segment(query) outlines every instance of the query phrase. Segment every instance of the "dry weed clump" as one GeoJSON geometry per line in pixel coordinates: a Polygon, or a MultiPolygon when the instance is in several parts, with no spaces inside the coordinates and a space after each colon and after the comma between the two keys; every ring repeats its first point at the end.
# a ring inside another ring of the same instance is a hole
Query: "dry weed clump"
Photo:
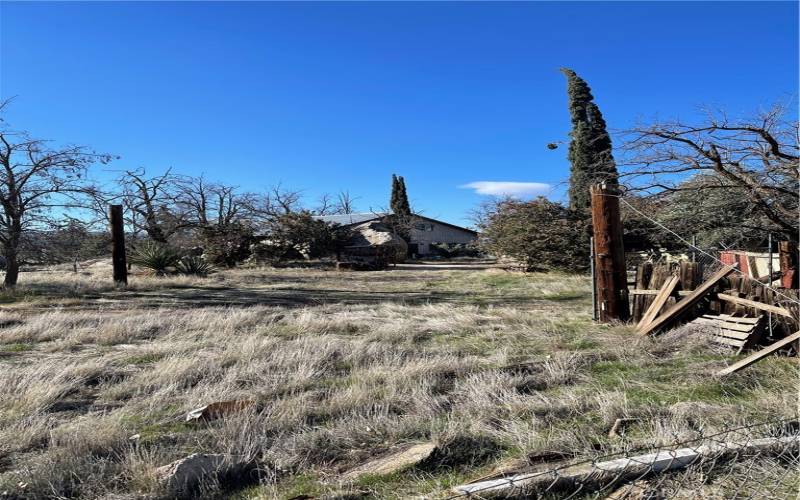
{"type": "MultiPolygon", "coordinates": [[[[508,460],[534,463],[539,457],[592,455],[636,445],[659,444],[747,418],[795,414],[797,399],[781,388],[798,370],[781,359],[769,360],[724,381],[709,377],[731,355],[708,345],[700,335],[679,330],[655,339],[632,339],[630,326],[595,326],[590,320],[586,278],[560,275],[524,275],[497,271],[340,273],[330,271],[255,269],[223,272],[213,279],[133,277],[129,290],[116,290],[94,274],[55,273],[25,276],[34,295],[19,294],[12,310],[0,310],[0,456],[0,490],[24,497],[101,497],[105,495],[164,495],[154,469],[193,453],[223,454],[233,463],[256,464],[247,481],[259,483],[242,495],[265,498],[354,491],[380,497],[401,497],[440,491],[450,483],[508,460]],[[405,443],[431,440],[438,444],[437,453],[402,476],[359,480],[355,485],[339,484],[338,475],[405,443]],[[254,400],[255,406],[212,422],[185,423],[184,414],[211,401],[254,400]],[[359,293],[359,301],[284,301],[286,290],[302,289],[325,295],[350,290],[359,293]],[[608,438],[609,429],[617,418],[634,419],[619,439],[608,438]],[[41,294],[76,300],[43,306],[41,294]],[[193,285],[218,298],[196,301],[193,285]],[[225,297],[250,304],[225,305],[225,297]],[[173,299],[187,292],[185,304],[173,299]]],[[[208,497],[232,494],[231,485],[212,477],[201,487],[208,497]]]]}

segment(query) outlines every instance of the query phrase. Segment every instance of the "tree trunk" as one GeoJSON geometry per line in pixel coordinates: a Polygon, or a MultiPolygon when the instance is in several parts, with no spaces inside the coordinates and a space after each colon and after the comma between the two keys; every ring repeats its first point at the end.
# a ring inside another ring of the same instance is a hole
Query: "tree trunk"
{"type": "Polygon", "coordinates": [[[6,270],[3,287],[6,288],[12,288],[16,286],[18,280],[19,270],[19,263],[16,248],[11,248],[7,246],[5,250],[6,266],[6,270]]]}
{"type": "Polygon", "coordinates": [[[19,270],[18,249],[22,231],[22,226],[20,218],[13,218],[10,225],[8,237],[4,246],[4,255],[6,259],[6,271],[3,288],[12,288],[16,286],[18,280],[19,270]]]}

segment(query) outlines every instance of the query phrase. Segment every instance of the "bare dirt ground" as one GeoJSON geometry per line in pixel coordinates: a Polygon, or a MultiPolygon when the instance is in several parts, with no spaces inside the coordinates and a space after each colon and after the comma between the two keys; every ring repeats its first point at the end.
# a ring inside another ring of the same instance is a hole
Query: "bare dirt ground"
{"type": "Polygon", "coordinates": [[[20,288],[0,295],[0,492],[11,498],[158,498],[167,494],[155,469],[192,453],[219,454],[257,466],[258,472],[233,481],[208,481],[202,485],[203,497],[290,498],[300,495],[405,498],[416,495],[443,496],[453,484],[488,475],[500,468],[526,468],[550,460],[606,453],[637,445],[663,444],[744,422],[796,415],[796,364],[776,356],[723,380],[711,375],[732,360],[731,352],[709,345],[702,336],[681,327],[654,340],[634,337],[629,326],[601,326],[590,322],[589,283],[585,277],[553,274],[522,274],[446,264],[371,272],[341,272],[311,269],[244,269],[219,272],[207,278],[133,276],[126,291],[109,284],[109,266],[100,262],[76,273],[57,268],[22,274],[20,288]],[[390,474],[357,474],[366,462],[425,441],[437,444],[439,457],[390,474]],[[185,413],[212,401],[253,400],[249,409],[208,423],[185,423],[185,413]],[[636,418],[622,440],[607,437],[610,426],[620,417],[636,418]]]}

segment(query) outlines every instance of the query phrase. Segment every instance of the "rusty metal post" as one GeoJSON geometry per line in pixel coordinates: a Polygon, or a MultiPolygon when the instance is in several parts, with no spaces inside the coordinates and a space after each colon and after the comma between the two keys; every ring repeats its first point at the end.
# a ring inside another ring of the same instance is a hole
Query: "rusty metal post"
{"type": "Polygon", "coordinates": [[[127,285],[127,271],[125,247],[124,234],[124,227],[122,205],[111,205],[109,210],[112,241],[112,254],[113,276],[114,282],[119,285],[127,285]]]}
{"type": "Polygon", "coordinates": [[[591,293],[592,307],[592,320],[597,322],[598,318],[598,312],[596,290],[596,279],[594,259],[595,258],[594,251],[594,238],[590,236],[590,263],[591,283],[592,289],[591,293]]]}
{"type": "Polygon", "coordinates": [[[627,276],[619,202],[620,193],[617,188],[604,183],[590,187],[592,210],[592,225],[593,229],[596,281],[596,295],[599,308],[599,320],[604,323],[629,320],[630,316],[627,282],[627,276]]]}
{"type": "Polygon", "coordinates": [[[797,289],[798,287],[798,257],[798,247],[796,243],[792,241],[779,241],[778,246],[780,269],[782,274],[781,279],[781,287],[789,289],[797,289]]]}

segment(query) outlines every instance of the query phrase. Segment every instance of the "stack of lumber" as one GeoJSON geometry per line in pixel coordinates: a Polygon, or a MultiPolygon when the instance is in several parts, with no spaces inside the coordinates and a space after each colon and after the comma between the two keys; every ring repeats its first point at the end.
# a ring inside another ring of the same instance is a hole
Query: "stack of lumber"
{"type": "Polygon", "coordinates": [[[756,280],[749,280],[733,275],[736,265],[722,267],[701,283],[702,269],[694,263],[682,262],[678,268],[658,268],[646,263],[637,268],[636,289],[630,293],[634,298],[632,315],[637,322],[636,332],[641,336],[658,334],[679,321],[695,318],[693,323],[713,327],[712,338],[714,342],[737,348],[737,354],[757,343],[762,338],[766,316],[771,325],[776,319],[783,329],[783,338],[719,372],[719,376],[733,373],[785,347],[789,347],[800,339],[800,332],[787,334],[796,330],[799,322],[800,308],[796,292],[788,290],[777,292],[756,280]],[[709,309],[717,314],[708,314],[709,309]]]}
{"type": "Polygon", "coordinates": [[[737,348],[737,355],[745,349],[757,343],[764,329],[764,318],[761,314],[757,317],[739,317],[723,314],[717,316],[706,314],[692,321],[693,324],[705,327],[710,327],[711,333],[711,340],[716,343],[737,348]]]}

